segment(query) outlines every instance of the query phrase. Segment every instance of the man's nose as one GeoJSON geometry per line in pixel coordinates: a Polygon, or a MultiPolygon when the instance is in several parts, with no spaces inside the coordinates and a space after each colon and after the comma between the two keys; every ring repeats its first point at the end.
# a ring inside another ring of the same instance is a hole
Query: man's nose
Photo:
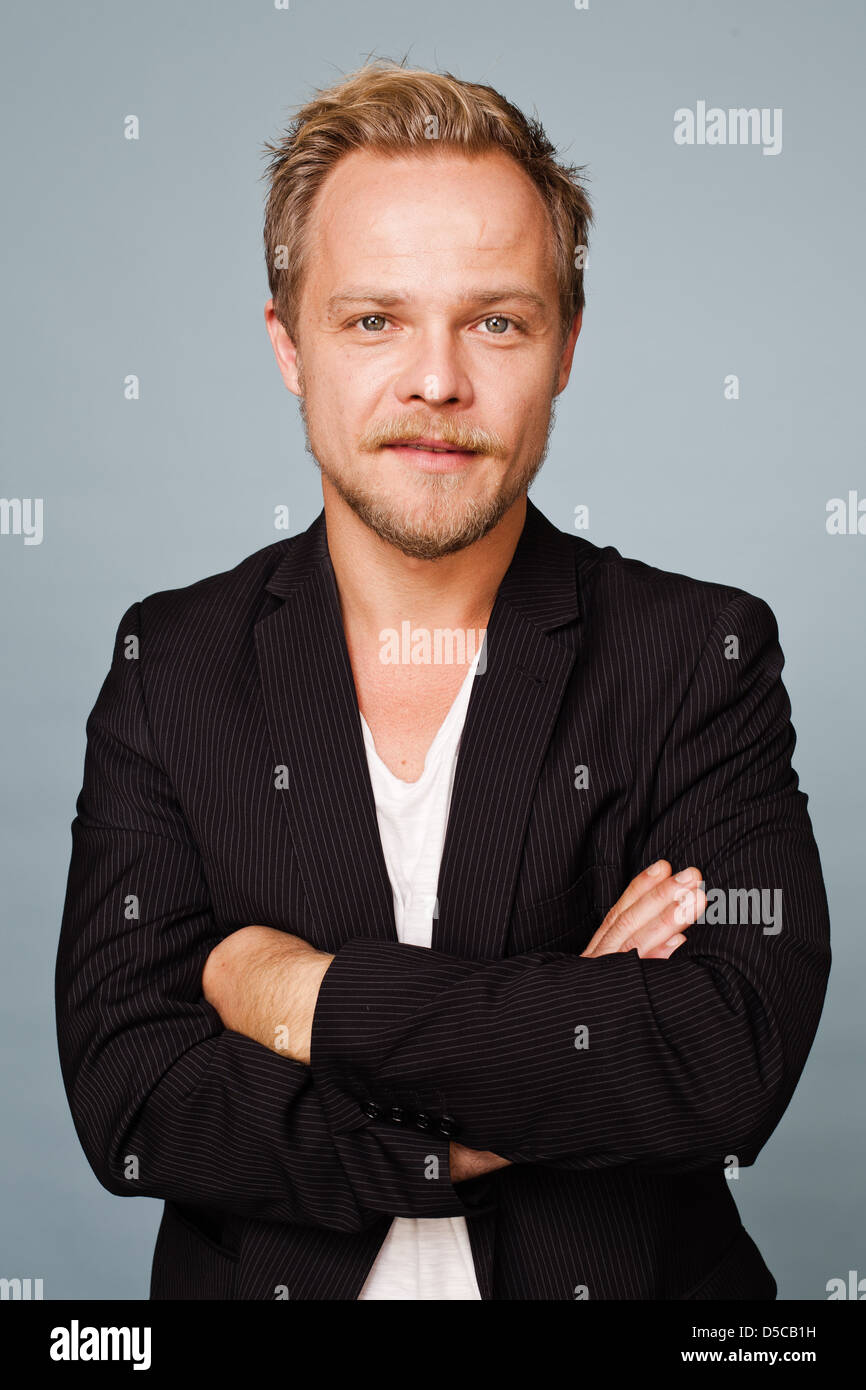
{"type": "Polygon", "coordinates": [[[400,399],[408,402],[420,399],[431,405],[443,405],[451,403],[468,404],[472,398],[471,382],[462,359],[461,347],[455,335],[443,326],[418,335],[409,348],[407,359],[401,367],[395,389],[400,399]]]}

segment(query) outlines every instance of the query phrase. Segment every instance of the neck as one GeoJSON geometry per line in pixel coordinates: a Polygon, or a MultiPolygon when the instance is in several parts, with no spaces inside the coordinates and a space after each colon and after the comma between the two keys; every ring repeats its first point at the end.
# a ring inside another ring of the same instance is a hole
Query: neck
{"type": "Polygon", "coordinates": [[[328,546],[337,584],[344,625],[376,641],[382,629],[398,629],[407,618],[414,628],[485,628],[499,587],[513,557],[526,517],[526,495],[521,495],[494,528],[480,540],[462,550],[435,560],[408,557],[373,532],[331,488],[323,487],[328,546]]]}

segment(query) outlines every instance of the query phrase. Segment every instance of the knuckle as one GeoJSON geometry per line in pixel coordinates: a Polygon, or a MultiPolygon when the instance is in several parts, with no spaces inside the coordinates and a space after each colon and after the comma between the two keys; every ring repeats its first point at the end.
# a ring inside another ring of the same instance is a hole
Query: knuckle
{"type": "Polygon", "coordinates": [[[670,905],[666,915],[673,924],[678,926],[690,922],[696,910],[696,895],[694,889],[688,888],[681,888],[677,894],[675,899],[670,905]]]}
{"type": "Polygon", "coordinates": [[[615,936],[618,943],[618,949],[621,949],[621,943],[626,939],[630,939],[634,937],[636,930],[636,925],[632,909],[626,909],[619,917],[616,922],[615,936]]]}

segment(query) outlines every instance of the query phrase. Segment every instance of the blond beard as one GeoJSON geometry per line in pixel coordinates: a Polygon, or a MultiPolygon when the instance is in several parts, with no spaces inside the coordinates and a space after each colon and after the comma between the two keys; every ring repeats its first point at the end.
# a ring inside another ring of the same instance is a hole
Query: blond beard
{"type": "Polygon", "coordinates": [[[526,494],[545,460],[555,417],[556,396],[552,396],[550,414],[543,445],[518,474],[507,478],[494,496],[481,499],[460,497],[466,478],[460,474],[419,473],[429,501],[419,516],[409,518],[388,499],[371,493],[358,483],[343,478],[316,454],[311,438],[305,400],[302,370],[298,359],[299,407],[305,433],[305,449],[341,498],[375,534],[407,556],[422,559],[437,559],[470,546],[489,533],[522,495],[526,494]]]}

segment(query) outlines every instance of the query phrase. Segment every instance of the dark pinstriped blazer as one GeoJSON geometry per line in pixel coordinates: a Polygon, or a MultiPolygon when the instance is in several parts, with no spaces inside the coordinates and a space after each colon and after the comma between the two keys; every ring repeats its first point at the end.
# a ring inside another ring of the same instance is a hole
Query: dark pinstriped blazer
{"type": "Polygon", "coordinates": [[[430,950],[398,942],[323,514],[302,535],[268,546],[226,573],[136,602],[120,620],[111,668],[91,714],[56,971],[59,1052],[69,1103],[86,1157],[109,1192],[165,1199],[150,1285],[153,1299],[356,1299],[393,1217],[465,1215],[484,1300],[775,1298],[776,1282],[740,1221],[726,1168],[752,1164],[789,1103],[819,1023],[830,962],[828,913],[819,855],[791,756],[795,744],[775,618],[765,602],[741,590],[662,571],[559,531],[529,502],[525,527],[490,616],[486,671],[475,679],[459,754],[430,950]],[[200,992],[206,954],[224,935],[253,922],[296,933],[335,955],[315,1010],[310,1068],[225,1029],[200,992]],[[780,930],[740,909],[741,922],[697,923],[669,961],[579,955],[603,917],[641,867],[659,857],[701,867],[708,890],[782,890],[780,930]],[[448,1167],[449,1136],[514,1160],[507,1169],[452,1187],[448,1167]]]}

